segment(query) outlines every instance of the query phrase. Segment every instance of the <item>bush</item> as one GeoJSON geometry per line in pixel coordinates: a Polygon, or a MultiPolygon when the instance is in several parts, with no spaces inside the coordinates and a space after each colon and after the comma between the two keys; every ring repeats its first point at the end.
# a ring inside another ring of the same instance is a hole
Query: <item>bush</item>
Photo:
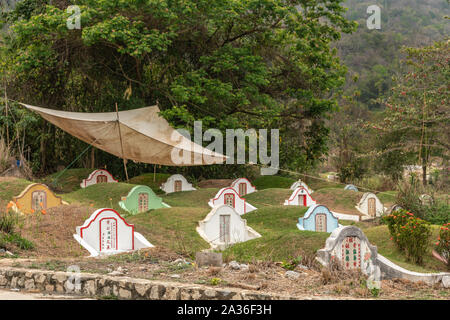
{"type": "Polygon", "coordinates": [[[18,214],[17,214],[9,210],[5,212],[0,212],[0,231],[4,232],[5,233],[10,234],[14,233],[16,225],[17,225],[18,221],[18,214]]]}
{"type": "Polygon", "coordinates": [[[408,259],[418,264],[423,264],[423,257],[427,254],[429,241],[430,241],[431,231],[430,223],[414,216],[413,214],[404,210],[398,210],[389,215],[382,217],[387,224],[392,238],[395,242],[399,249],[405,252],[408,259]]]}
{"type": "Polygon", "coordinates": [[[443,225],[440,229],[439,237],[437,242],[436,243],[436,249],[435,249],[443,258],[447,260],[447,267],[449,271],[450,269],[450,223],[448,223],[443,225]]]}

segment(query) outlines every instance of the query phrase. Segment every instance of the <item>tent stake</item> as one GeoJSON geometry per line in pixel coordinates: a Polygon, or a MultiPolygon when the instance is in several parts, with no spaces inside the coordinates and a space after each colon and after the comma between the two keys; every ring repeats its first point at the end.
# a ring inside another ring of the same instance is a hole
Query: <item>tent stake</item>
{"type": "Polygon", "coordinates": [[[118,106],[116,102],[115,107],[116,107],[117,121],[119,133],[119,135],[121,146],[122,157],[123,161],[124,169],[126,177],[127,183],[129,183],[129,179],[127,171],[126,160],[124,157],[123,146],[121,133],[119,117],[118,106]]]}

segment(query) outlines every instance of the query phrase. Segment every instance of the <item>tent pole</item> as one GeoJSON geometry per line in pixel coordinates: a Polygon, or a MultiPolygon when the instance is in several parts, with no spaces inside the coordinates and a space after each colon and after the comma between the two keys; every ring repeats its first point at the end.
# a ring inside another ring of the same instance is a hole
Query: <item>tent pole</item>
{"type": "Polygon", "coordinates": [[[153,180],[155,183],[156,175],[156,164],[154,164],[154,171],[153,180]]]}
{"type": "Polygon", "coordinates": [[[129,183],[129,179],[127,171],[126,160],[124,157],[123,146],[122,138],[121,133],[119,118],[118,106],[116,102],[115,107],[116,107],[117,121],[119,133],[119,135],[121,146],[122,157],[123,161],[124,169],[127,181],[127,183],[129,183]]]}

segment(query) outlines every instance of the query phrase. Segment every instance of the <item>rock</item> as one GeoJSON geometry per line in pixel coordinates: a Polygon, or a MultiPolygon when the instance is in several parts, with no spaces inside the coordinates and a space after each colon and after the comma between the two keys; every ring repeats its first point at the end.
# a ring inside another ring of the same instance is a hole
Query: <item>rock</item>
{"type": "Polygon", "coordinates": [[[196,263],[198,267],[207,266],[221,267],[223,263],[222,258],[222,253],[218,253],[206,251],[201,251],[203,252],[197,252],[196,255],[196,263]]]}
{"type": "Polygon", "coordinates": [[[173,265],[175,265],[180,266],[189,264],[189,262],[188,262],[184,259],[178,258],[180,259],[176,259],[176,260],[170,263],[173,265]]]}
{"type": "Polygon", "coordinates": [[[285,277],[290,278],[288,279],[294,280],[298,279],[300,277],[300,273],[293,271],[290,270],[285,273],[285,277]]]}
{"type": "Polygon", "coordinates": [[[180,275],[179,274],[174,274],[169,276],[172,278],[178,278],[176,279],[180,278],[180,275]]]}
{"type": "Polygon", "coordinates": [[[34,280],[30,279],[28,280],[26,280],[24,286],[25,290],[28,291],[35,289],[35,285],[34,280]]]}
{"type": "Polygon", "coordinates": [[[236,261],[232,261],[228,264],[231,269],[235,270],[239,270],[241,269],[241,265],[237,262],[236,261]]]}
{"type": "Polygon", "coordinates": [[[442,286],[445,288],[450,288],[450,276],[443,276],[442,281],[442,286]]]}
{"type": "Polygon", "coordinates": [[[14,254],[9,251],[5,251],[6,254],[10,256],[14,256],[14,254]]]}
{"type": "Polygon", "coordinates": [[[0,253],[4,253],[7,251],[5,249],[1,248],[0,251],[0,253]]]}
{"type": "Polygon", "coordinates": [[[304,270],[308,270],[310,269],[306,266],[302,265],[298,265],[297,267],[304,270]]]}
{"type": "Polygon", "coordinates": [[[124,299],[131,299],[132,296],[131,291],[124,289],[120,288],[119,291],[119,298],[124,299]]]}
{"type": "Polygon", "coordinates": [[[146,295],[150,288],[151,290],[151,284],[145,283],[136,283],[134,286],[135,289],[138,294],[143,297],[146,296],[146,295]]]}
{"type": "Polygon", "coordinates": [[[108,275],[115,276],[121,276],[125,274],[119,271],[115,270],[116,271],[113,271],[109,273],[108,274],[108,275]]]}

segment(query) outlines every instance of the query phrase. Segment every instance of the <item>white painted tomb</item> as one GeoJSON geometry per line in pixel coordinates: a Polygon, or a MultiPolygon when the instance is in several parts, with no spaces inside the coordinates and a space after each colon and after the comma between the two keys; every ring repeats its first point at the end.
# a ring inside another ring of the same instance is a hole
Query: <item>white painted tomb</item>
{"type": "Polygon", "coordinates": [[[232,188],[242,197],[243,197],[247,194],[249,194],[257,191],[255,186],[253,186],[249,180],[245,178],[238,178],[232,182],[231,187],[232,188]]]}
{"type": "Polygon", "coordinates": [[[310,194],[312,194],[314,191],[308,187],[306,183],[304,183],[300,178],[299,180],[293,183],[290,187],[291,190],[294,190],[300,187],[302,187],[306,189],[309,193],[310,194]]]}
{"type": "Polygon", "coordinates": [[[167,193],[179,192],[184,191],[191,191],[196,190],[187,180],[183,175],[179,174],[174,174],[168,178],[166,182],[162,183],[160,187],[160,189],[167,193]]]}
{"type": "Polygon", "coordinates": [[[227,205],[220,205],[220,206],[213,208],[205,218],[204,220],[200,221],[196,230],[204,240],[211,244],[212,248],[221,250],[226,248],[228,246],[236,243],[243,242],[261,237],[261,235],[247,225],[247,221],[241,218],[240,214],[233,208],[227,205]]]}
{"type": "Polygon", "coordinates": [[[349,190],[358,192],[359,191],[357,187],[356,186],[352,184],[349,184],[345,186],[344,190],[349,190]]]}
{"type": "Polygon", "coordinates": [[[297,187],[293,192],[289,198],[289,199],[285,200],[284,205],[289,205],[306,206],[308,207],[316,204],[316,200],[313,199],[307,190],[303,187],[297,187]]]}
{"type": "Polygon", "coordinates": [[[244,198],[240,197],[238,192],[234,189],[230,187],[226,187],[219,190],[215,197],[209,200],[208,205],[213,208],[226,204],[232,207],[241,215],[252,211],[258,209],[247,202],[244,198]]]}
{"type": "Polygon", "coordinates": [[[303,231],[305,230],[319,232],[326,232],[330,233],[337,228],[341,226],[338,221],[338,217],[333,214],[325,205],[312,205],[307,210],[303,217],[299,218],[297,225],[298,229],[303,231]]]}
{"type": "Polygon", "coordinates": [[[366,193],[364,193],[364,194],[359,202],[356,207],[357,210],[366,216],[373,218],[382,216],[385,210],[384,206],[375,194],[368,192],[366,193]]]}
{"type": "Polygon", "coordinates": [[[93,256],[107,255],[136,250],[144,248],[153,247],[141,234],[134,231],[134,226],[127,223],[115,210],[107,208],[103,208],[97,210],[86,220],[82,226],[76,227],[76,234],[73,235],[76,241],[86,249],[93,256]]]}
{"type": "Polygon", "coordinates": [[[97,169],[92,172],[88,177],[88,178],[82,180],[81,185],[80,183],[81,188],[85,188],[92,185],[102,183],[116,183],[119,181],[115,179],[114,179],[111,173],[104,169],[97,169]]]}
{"type": "Polygon", "coordinates": [[[326,266],[330,264],[331,260],[336,259],[346,270],[355,269],[360,269],[364,274],[379,277],[375,280],[380,280],[381,272],[377,260],[377,247],[370,244],[362,230],[354,226],[341,226],[333,231],[330,236],[326,241],[325,248],[318,250],[317,255],[317,260],[322,264],[326,266]]]}

